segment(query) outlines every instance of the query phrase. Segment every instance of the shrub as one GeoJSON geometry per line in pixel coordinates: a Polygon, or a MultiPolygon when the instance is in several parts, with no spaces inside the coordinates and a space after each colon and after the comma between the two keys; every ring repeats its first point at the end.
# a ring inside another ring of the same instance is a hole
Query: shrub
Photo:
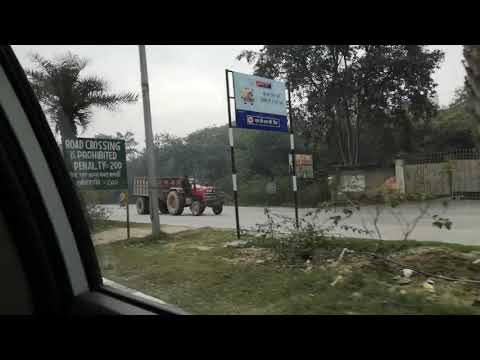
{"type": "MultiPolygon", "coordinates": [[[[256,237],[257,245],[270,247],[278,258],[289,261],[296,261],[313,259],[316,250],[326,246],[339,230],[347,231],[358,234],[368,235],[378,240],[377,251],[381,245],[382,235],[378,225],[380,217],[384,211],[389,211],[397,221],[403,236],[403,240],[407,240],[421,219],[429,215],[432,219],[432,225],[441,228],[450,229],[453,224],[450,220],[439,215],[430,213],[430,201],[432,197],[427,194],[403,194],[390,189],[380,189],[375,194],[367,196],[363,199],[363,203],[373,204],[374,211],[368,225],[360,212],[361,226],[353,226],[343,223],[355,213],[360,211],[362,205],[355,201],[347,198],[349,202],[347,206],[340,207],[334,202],[321,202],[316,209],[307,213],[304,217],[299,219],[299,225],[297,229],[294,218],[272,213],[270,209],[265,208],[266,222],[262,224],[257,224],[256,230],[261,234],[256,237]],[[412,202],[418,205],[418,214],[411,219],[404,218],[400,205],[408,202],[412,202]],[[319,214],[327,214],[326,220],[319,221],[319,214]]],[[[448,204],[444,202],[445,209],[448,204]]]]}
{"type": "Polygon", "coordinates": [[[81,203],[90,231],[95,231],[95,227],[97,223],[107,220],[110,216],[110,212],[106,209],[97,203],[101,200],[104,193],[100,192],[90,191],[79,191],[79,195],[81,203]]]}

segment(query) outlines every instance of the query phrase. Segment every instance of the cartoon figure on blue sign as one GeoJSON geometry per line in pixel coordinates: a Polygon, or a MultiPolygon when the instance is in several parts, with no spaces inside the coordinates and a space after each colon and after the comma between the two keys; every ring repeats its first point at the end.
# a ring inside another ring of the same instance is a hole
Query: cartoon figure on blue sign
{"type": "Polygon", "coordinates": [[[248,104],[253,105],[254,101],[253,90],[249,88],[244,88],[241,93],[241,97],[244,103],[244,104],[248,104]]]}

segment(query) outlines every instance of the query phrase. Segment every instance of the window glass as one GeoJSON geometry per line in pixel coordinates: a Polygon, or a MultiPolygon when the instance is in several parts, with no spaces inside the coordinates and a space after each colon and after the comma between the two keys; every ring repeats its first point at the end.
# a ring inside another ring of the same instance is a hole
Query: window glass
{"type": "Polygon", "coordinates": [[[106,284],[135,294],[139,292],[198,314],[479,314],[480,244],[478,239],[480,207],[479,95],[480,48],[457,45],[296,45],[146,46],[146,63],[141,63],[139,46],[17,45],[13,47],[43,108],[79,194],[106,284]],[[151,147],[146,145],[151,130],[151,147]]]}

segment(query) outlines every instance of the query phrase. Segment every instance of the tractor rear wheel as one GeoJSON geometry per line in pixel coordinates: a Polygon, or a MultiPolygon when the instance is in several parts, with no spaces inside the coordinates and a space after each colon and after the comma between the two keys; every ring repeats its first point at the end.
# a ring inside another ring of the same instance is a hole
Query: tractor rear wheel
{"type": "Polygon", "coordinates": [[[149,198],[147,197],[139,197],[138,199],[137,197],[136,205],[137,213],[141,215],[149,214],[150,210],[149,205],[149,198]]]}
{"type": "Polygon", "coordinates": [[[198,216],[202,215],[205,209],[205,206],[201,201],[197,200],[193,200],[191,205],[190,208],[191,211],[194,216],[198,216]]]}
{"type": "Polygon", "coordinates": [[[172,190],[168,193],[167,198],[167,206],[168,212],[172,215],[181,215],[184,209],[185,203],[185,198],[175,190],[172,190]]]}
{"type": "Polygon", "coordinates": [[[218,215],[222,213],[223,209],[223,205],[215,205],[217,206],[213,206],[212,209],[215,215],[218,215]]]}

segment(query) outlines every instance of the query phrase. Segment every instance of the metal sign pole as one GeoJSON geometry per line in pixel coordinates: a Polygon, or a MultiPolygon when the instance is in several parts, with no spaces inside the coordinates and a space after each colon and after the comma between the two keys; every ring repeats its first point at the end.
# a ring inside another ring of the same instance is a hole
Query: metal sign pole
{"type": "Polygon", "coordinates": [[[290,123],[290,145],[292,168],[292,184],[294,196],[295,216],[295,220],[297,229],[299,228],[298,207],[297,183],[296,173],[295,154],[294,131],[293,121],[293,117],[291,105],[291,97],[290,84],[287,82],[288,100],[289,115],[290,123]]]}
{"type": "Polygon", "coordinates": [[[127,226],[127,240],[131,239],[130,238],[130,229],[129,212],[129,191],[127,188],[126,195],[126,208],[127,226]]]}
{"type": "Polygon", "coordinates": [[[147,158],[148,186],[150,198],[150,214],[152,221],[152,235],[157,236],[160,234],[159,205],[158,198],[158,192],[156,178],[153,143],[153,135],[151,117],[151,113],[149,95],[149,91],[147,67],[146,58],[145,45],[139,45],[140,65],[142,94],[144,113],[145,131],[145,135],[147,158]]]}
{"type": "Polygon", "coordinates": [[[229,78],[228,74],[232,71],[225,70],[226,80],[227,95],[228,115],[228,123],[229,127],[228,129],[230,149],[231,156],[232,172],[232,179],[234,198],[235,214],[236,220],[236,224],[237,238],[240,239],[239,211],[238,210],[238,198],[237,179],[235,162],[234,145],[233,134],[233,130],[231,116],[231,103],[230,105],[231,99],[236,98],[230,96],[229,78]]]}

